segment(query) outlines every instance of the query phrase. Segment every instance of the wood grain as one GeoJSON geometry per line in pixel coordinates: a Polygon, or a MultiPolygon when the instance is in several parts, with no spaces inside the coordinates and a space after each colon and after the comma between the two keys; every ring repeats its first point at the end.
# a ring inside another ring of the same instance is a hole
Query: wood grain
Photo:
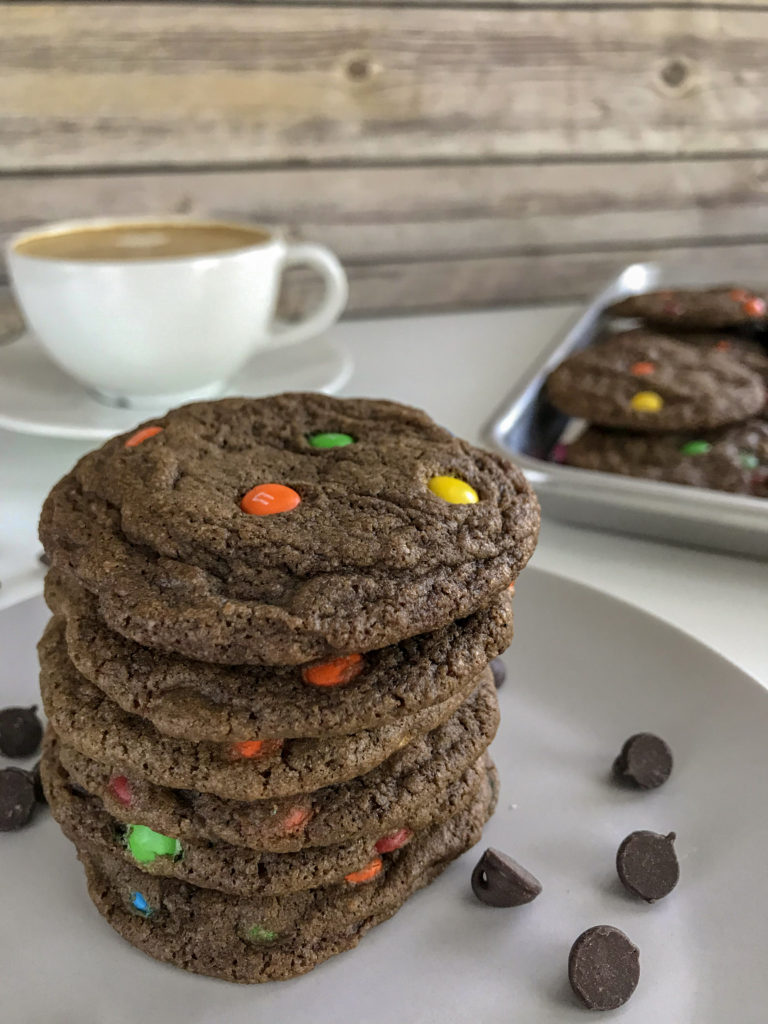
{"type": "Polygon", "coordinates": [[[584,6],[487,8],[356,7],[174,3],[3,4],[0,15],[0,169],[154,166],[287,162],[398,162],[589,155],[768,152],[764,110],[768,76],[768,11],[763,9],[584,6]]]}
{"type": "Polygon", "coordinates": [[[306,169],[80,175],[8,176],[0,180],[0,246],[13,233],[45,221],[108,214],[178,213],[232,220],[289,225],[295,234],[330,245],[347,261],[444,256],[462,256],[546,248],[636,245],[701,238],[724,240],[768,233],[768,159],[739,159],[501,165],[392,167],[388,168],[306,169]]]}

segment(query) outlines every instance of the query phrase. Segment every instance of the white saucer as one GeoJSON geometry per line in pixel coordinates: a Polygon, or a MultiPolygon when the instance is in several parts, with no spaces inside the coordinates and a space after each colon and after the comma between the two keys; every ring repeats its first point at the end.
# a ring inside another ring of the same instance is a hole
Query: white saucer
{"type": "MultiPolygon", "coordinates": [[[[0,427],[23,433],[73,439],[100,440],[129,429],[139,422],[164,413],[166,408],[144,410],[112,408],[102,404],[89,395],[85,388],[52,363],[35,337],[26,332],[12,343],[0,346],[0,427]]],[[[255,397],[287,391],[321,391],[332,395],[341,389],[350,377],[353,365],[351,357],[343,348],[323,336],[288,348],[270,350],[253,358],[230,383],[224,394],[255,397]]]]}
{"type": "MultiPolygon", "coordinates": [[[[353,949],[297,980],[252,987],[214,981],[154,962],[116,936],[91,905],[74,851],[45,810],[22,832],[0,834],[0,962],[3,968],[3,1021],[12,1024],[39,1022],[225,1024],[334,1024],[358,1021],[367,1024],[584,1024],[591,1019],[624,1024],[766,1024],[768,1000],[768,859],[768,692],[709,648],[651,616],[587,587],[530,568],[522,575],[515,600],[516,636],[505,659],[510,675],[499,693],[503,721],[492,751],[501,775],[500,804],[479,845],[353,949]],[[576,1002],[567,984],[568,948],[580,932],[595,924],[614,924],[640,947],[641,977],[635,996],[616,1014],[589,1016],[576,1002]],[[615,870],[616,848],[629,831],[676,832],[682,877],[676,891],[653,907],[632,898],[620,887],[615,870]],[[491,844],[517,858],[543,881],[543,894],[529,906],[506,910],[483,906],[470,895],[470,873],[482,850],[491,844]],[[651,793],[621,789],[608,780],[612,759],[630,733],[654,730],[671,744],[675,769],[667,784],[651,793]]],[[[0,691],[4,705],[38,702],[35,645],[48,614],[40,598],[0,613],[0,691]]]]}

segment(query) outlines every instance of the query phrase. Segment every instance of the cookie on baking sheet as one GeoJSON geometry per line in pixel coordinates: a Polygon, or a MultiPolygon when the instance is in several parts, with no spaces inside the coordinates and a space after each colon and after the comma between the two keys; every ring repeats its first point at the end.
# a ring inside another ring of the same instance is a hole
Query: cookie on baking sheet
{"type": "Polygon", "coordinates": [[[687,332],[675,336],[676,340],[697,346],[705,351],[715,351],[727,354],[752,372],[760,376],[768,389],[768,347],[755,336],[751,337],[733,332],[720,331],[718,332],[687,332]]]}
{"type": "Polygon", "coordinates": [[[149,719],[163,735],[192,740],[232,742],[281,736],[301,737],[343,735],[405,720],[415,713],[450,698],[466,679],[478,676],[488,662],[507,647],[512,637],[512,597],[506,590],[489,607],[433,633],[415,637],[388,648],[301,667],[219,666],[145,648],[107,628],[97,614],[96,599],[70,578],[51,570],[46,580],[46,598],[53,611],[66,619],[66,647],[77,670],[125,710],[149,719]]]}
{"type": "Polygon", "coordinates": [[[355,946],[366,930],[393,915],[412,893],[431,882],[453,860],[476,843],[495,804],[495,770],[491,767],[470,807],[453,818],[414,837],[408,845],[374,859],[365,870],[353,874],[341,884],[283,896],[242,898],[191,886],[175,879],[148,875],[121,859],[81,846],[77,852],[86,869],[90,897],[107,921],[129,942],[155,958],[197,973],[248,983],[282,979],[302,974],[336,953],[355,946]]]}
{"type": "Polygon", "coordinates": [[[583,468],[768,498],[768,420],[753,419],[746,422],[697,435],[677,433],[659,435],[626,433],[591,427],[567,448],[565,460],[567,464],[583,468]]]}
{"type": "Polygon", "coordinates": [[[159,786],[124,770],[88,758],[56,739],[57,756],[75,784],[99,798],[111,816],[127,824],[135,820],[157,831],[183,838],[196,837],[269,852],[286,852],[366,838],[374,840],[403,830],[416,831],[459,812],[483,765],[483,757],[498,728],[499,712],[497,700],[487,687],[480,687],[444,724],[406,745],[377,767],[363,776],[303,795],[256,801],[237,801],[194,790],[180,790],[159,786]]]}
{"type": "Polygon", "coordinates": [[[39,532],[53,567],[73,574],[95,597],[106,625],[139,643],[201,660],[233,664],[292,665],[377,649],[443,627],[484,607],[511,584],[534,550],[539,524],[538,503],[522,473],[501,456],[475,448],[434,424],[424,413],[391,402],[334,398],[317,394],[288,394],[265,399],[231,399],[189,405],[152,421],[153,429],[115,438],[87,456],[51,491],[43,510],[39,532]]]}
{"type": "Polygon", "coordinates": [[[653,332],[637,330],[611,336],[570,356],[551,373],[546,382],[547,393],[552,403],[563,412],[603,427],[615,427],[645,432],[686,431],[712,428],[749,418],[761,410],[765,402],[765,387],[761,378],[726,353],[698,348],[653,332]]]}
{"type": "Polygon", "coordinates": [[[629,296],[607,307],[605,313],[610,317],[639,319],[650,325],[688,330],[717,330],[721,328],[744,326],[764,326],[767,321],[767,295],[731,285],[706,289],[667,289],[629,296]]]}
{"type": "Polygon", "coordinates": [[[163,786],[198,789],[230,799],[251,800],[305,793],[356,777],[373,769],[401,747],[446,721],[480,684],[493,689],[493,677],[489,668],[475,678],[467,678],[448,700],[416,713],[403,722],[338,737],[298,739],[280,737],[233,743],[192,742],[162,735],[149,721],[124,711],[78,673],[66,653],[63,622],[55,617],[48,625],[39,644],[41,693],[47,717],[58,735],[82,754],[163,786]]]}

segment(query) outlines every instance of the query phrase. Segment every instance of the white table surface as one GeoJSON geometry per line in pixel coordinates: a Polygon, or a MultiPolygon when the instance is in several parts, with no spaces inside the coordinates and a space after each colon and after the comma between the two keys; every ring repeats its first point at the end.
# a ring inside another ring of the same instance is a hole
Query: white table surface
{"type": "MultiPolygon", "coordinates": [[[[333,337],[347,345],[355,358],[355,371],[343,394],[390,398],[423,407],[437,420],[459,435],[477,441],[488,418],[539,351],[573,313],[573,307],[560,306],[344,323],[335,327],[333,337]]],[[[700,639],[768,685],[768,563],[585,529],[545,519],[534,564],[593,586],[649,610],[700,639]]],[[[40,592],[44,571],[37,561],[40,546],[35,535],[39,508],[49,488],[92,444],[27,436],[0,431],[0,609],[40,592]]]]}

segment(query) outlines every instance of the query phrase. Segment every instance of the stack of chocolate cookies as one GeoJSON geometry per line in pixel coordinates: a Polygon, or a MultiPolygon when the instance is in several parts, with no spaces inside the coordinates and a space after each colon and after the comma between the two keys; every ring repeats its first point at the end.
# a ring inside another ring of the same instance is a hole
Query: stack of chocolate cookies
{"type": "Polygon", "coordinates": [[[588,428],[574,434],[572,427],[551,454],[554,460],[589,469],[768,498],[768,312],[765,298],[745,289],[728,287],[714,289],[652,292],[627,298],[604,311],[614,329],[593,345],[569,357],[549,376],[546,393],[560,411],[588,422],[588,428]],[[617,321],[640,323],[628,330],[617,330],[617,321]]]}
{"type": "Polygon", "coordinates": [[[539,506],[522,474],[504,460],[456,439],[419,411],[386,402],[285,394],[264,400],[233,399],[186,406],[86,456],[52,491],[43,510],[40,535],[51,563],[45,594],[53,614],[40,644],[41,687],[49,724],[41,773],[51,809],[84,864],[91,898],[115,930],[148,954],[196,972],[242,982],[289,978],[348,948],[476,841],[495,804],[497,780],[487,749],[498,725],[498,709],[489,661],[505,649],[512,636],[511,586],[536,546],[539,506]]]}

